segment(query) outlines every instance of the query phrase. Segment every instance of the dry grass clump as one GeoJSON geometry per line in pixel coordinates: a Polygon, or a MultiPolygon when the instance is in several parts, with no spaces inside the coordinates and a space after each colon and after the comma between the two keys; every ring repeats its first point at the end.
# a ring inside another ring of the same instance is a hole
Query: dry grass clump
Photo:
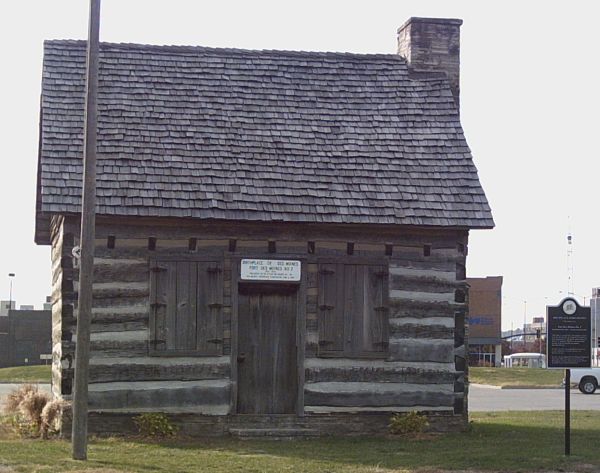
{"type": "Polygon", "coordinates": [[[59,399],[54,399],[47,403],[44,407],[41,415],[40,434],[44,439],[48,438],[49,434],[58,431],[59,427],[59,422],[63,411],[68,404],[67,402],[59,399]]]}
{"type": "Polygon", "coordinates": [[[38,391],[37,385],[29,384],[23,384],[18,388],[9,393],[6,397],[4,405],[4,413],[8,415],[15,414],[19,410],[19,406],[23,399],[30,393],[38,391]]]}
{"type": "Polygon", "coordinates": [[[41,392],[37,386],[30,384],[24,384],[9,394],[6,399],[4,405],[4,414],[7,416],[8,422],[16,433],[24,437],[37,437],[48,438],[49,434],[57,430],[57,424],[59,420],[66,403],[61,400],[52,400],[51,396],[45,392],[41,392]]]}

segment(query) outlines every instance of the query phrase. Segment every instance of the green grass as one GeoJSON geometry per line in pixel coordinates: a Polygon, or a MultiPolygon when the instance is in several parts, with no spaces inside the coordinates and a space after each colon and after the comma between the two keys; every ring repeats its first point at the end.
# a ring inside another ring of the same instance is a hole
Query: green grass
{"type": "Polygon", "coordinates": [[[472,416],[473,424],[470,432],[427,437],[416,440],[393,438],[334,438],[278,442],[274,441],[243,441],[228,439],[171,440],[157,443],[131,439],[95,439],[89,445],[89,461],[85,463],[70,460],[70,445],[64,441],[14,440],[6,439],[0,443],[0,463],[19,472],[51,473],[72,471],[101,473],[132,472],[162,473],[185,472],[302,472],[306,473],[329,472],[369,473],[406,472],[434,472],[460,470],[475,472],[524,472],[557,471],[589,472],[600,471],[600,412],[577,411],[572,413],[572,457],[566,458],[563,454],[563,412],[552,411],[536,412],[479,413],[472,416]]]}
{"type": "Polygon", "coordinates": [[[525,368],[498,368],[476,367],[469,367],[469,380],[473,383],[501,386],[522,386],[545,387],[559,387],[562,381],[564,375],[563,370],[556,370],[525,368]]]}
{"type": "Polygon", "coordinates": [[[51,365],[36,365],[34,366],[25,366],[5,368],[0,368],[0,382],[11,383],[29,382],[34,383],[50,383],[51,379],[51,365]]]}

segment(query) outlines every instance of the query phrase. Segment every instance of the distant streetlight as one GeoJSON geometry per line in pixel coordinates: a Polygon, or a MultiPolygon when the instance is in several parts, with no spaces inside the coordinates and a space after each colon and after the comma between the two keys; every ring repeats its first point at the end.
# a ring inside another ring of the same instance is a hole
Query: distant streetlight
{"type": "Polygon", "coordinates": [[[527,302],[528,301],[524,300],[524,314],[523,333],[523,345],[525,349],[526,343],[526,336],[525,338],[526,329],[527,309],[527,302]]]}
{"type": "Polygon", "coordinates": [[[11,310],[12,308],[12,292],[13,278],[15,277],[15,273],[8,273],[9,280],[10,282],[9,297],[9,301],[8,310],[11,310]]]}

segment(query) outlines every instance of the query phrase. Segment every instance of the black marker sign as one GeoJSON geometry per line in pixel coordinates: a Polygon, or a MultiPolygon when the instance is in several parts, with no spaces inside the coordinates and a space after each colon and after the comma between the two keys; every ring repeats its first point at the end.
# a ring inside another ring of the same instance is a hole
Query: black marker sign
{"type": "Polygon", "coordinates": [[[575,299],[567,298],[557,306],[547,306],[547,368],[586,368],[591,366],[591,312],[590,307],[580,306],[575,299]]]}

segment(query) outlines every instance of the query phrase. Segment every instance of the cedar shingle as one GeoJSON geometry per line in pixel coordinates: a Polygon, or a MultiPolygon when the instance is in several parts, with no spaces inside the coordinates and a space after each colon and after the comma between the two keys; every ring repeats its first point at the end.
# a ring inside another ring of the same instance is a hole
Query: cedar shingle
{"type": "MultiPolygon", "coordinates": [[[[492,215],[467,146],[447,81],[442,77],[412,79],[404,60],[396,55],[244,50],[102,43],[100,61],[98,153],[98,210],[109,215],[150,215],[270,221],[368,223],[492,228],[492,215]]],[[[84,92],[85,41],[46,41],[42,85],[39,217],[72,211],[80,206],[84,92]]]]}

